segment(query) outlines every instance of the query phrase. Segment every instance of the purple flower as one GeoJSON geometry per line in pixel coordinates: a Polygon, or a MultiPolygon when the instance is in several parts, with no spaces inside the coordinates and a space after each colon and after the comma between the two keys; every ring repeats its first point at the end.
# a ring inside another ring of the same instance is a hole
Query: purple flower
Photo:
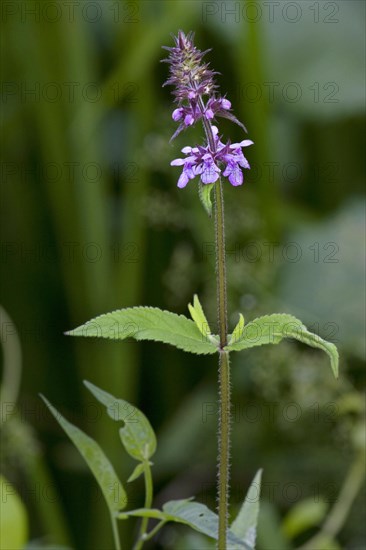
{"type": "Polygon", "coordinates": [[[187,114],[184,119],[184,123],[186,126],[193,125],[193,124],[195,121],[195,117],[191,114],[187,114]]]}
{"type": "Polygon", "coordinates": [[[208,108],[206,108],[205,113],[205,117],[209,120],[214,118],[214,113],[212,109],[208,108]]]}
{"type": "Polygon", "coordinates": [[[172,112],[172,116],[173,120],[181,123],[171,139],[173,139],[185,128],[194,124],[204,116],[207,120],[212,120],[217,116],[221,116],[236,121],[235,117],[229,112],[231,108],[231,102],[225,98],[217,97],[211,97],[207,102],[206,106],[200,107],[197,101],[197,95],[196,91],[191,91],[187,94],[189,99],[188,104],[183,104],[172,112]]]}
{"type": "Polygon", "coordinates": [[[239,167],[238,163],[233,160],[229,160],[229,161],[223,174],[223,175],[229,179],[230,183],[234,186],[238,186],[242,184],[243,182],[243,174],[239,167]]]}
{"type": "Polygon", "coordinates": [[[183,171],[178,181],[178,187],[182,188],[186,186],[189,180],[199,175],[202,183],[205,184],[214,183],[218,178],[221,171],[217,165],[214,156],[208,147],[200,147],[192,148],[187,146],[182,149],[182,152],[188,156],[184,159],[176,159],[171,162],[171,166],[179,166],[183,165],[183,171]]]}
{"type": "MultiPolygon", "coordinates": [[[[183,171],[179,179],[177,184],[179,188],[184,188],[187,184],[189,180],[195,178],[196,174],[193,169],[195,165],[195,156],[189,156],[185,159],[176,159],[171,162],[171,166],[179,166],[183,165],[183,171]]],[[[183,149],[192,149],[188,147],[183,149]]],[[[182,150],[183,153],[187,151],[182,150]]]]}
{"type": "Polygon", "coordinates": [[[250,166],[242,151],[242,147],[246,147],[251,145],[254,143],[250,140],[243,140],[242,142],[229,145],[229,152],[225,152],[222,156],[222,160],[226,163],[226,168],[223,175],[229,179],[230,183],[234,186],[240,186],[243,182],[243,173],[241,167],[246,169],[250,169],[250,166]]]}
{"type": "Polygon", "coordinates": [[[230,110],[231,108],[231,102],[225,98],[222,98],[221,100],[221,104],[222,108],[226,110],[230,110]]]}
{"type": "Polygon", "coordinates": [[[218,178],[221,171],[215,163],[214,156],[209,152],[203,155],[201,164],[198,166],[197,173],[201,173],[201,180],[203,184],[207,184],[214,183],[218,178]]]}
{"type": "Polygon", "coordinates": [[[172,114],[172,117],[174,121],[178,121],[182,119],[184,110],[182,109],[184,108],[178,108],[174,110],[172,114]]]}

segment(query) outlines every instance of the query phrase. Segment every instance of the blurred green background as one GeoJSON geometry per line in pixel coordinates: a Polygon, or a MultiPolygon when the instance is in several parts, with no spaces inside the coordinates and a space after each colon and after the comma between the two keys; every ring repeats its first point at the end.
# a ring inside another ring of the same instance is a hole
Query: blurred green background
{"type": "MultiPolygon", "coordinates": [[[[352,466],[362,457],[364,369],[364,77],[365,3],[357,1],[280,2],[118,1],[39,2],[15,0],[2,2],[2,205],[1,230],[3,378],[2,393],[2,474],[14,485],[27,510],[29,548],[41,548],[51,543],[91,550],[113,548],[108,513],[97,487],[77,452],[40,402],[38,392],[45,394],[63,414],[101,442],[124,481],[133,467],[118,442],[118,432],[81,386],[85,378],[142,408],[158,433],[159,448],[155,459],[156,507],[168,499],[194,496],[215,508],[217,366],[212,358],[194,357],[160,344],[118,343],[67,338],[62,333],[99,314],[121,307],[146,304],[186,314],[192,295],[197,291],[213,325],[215,321],[215,269],[213,253],[213,226],[200,205],[195,181],[183,191],[176,188],[179,171],[168,164],[184,145],[201,143],[201,129],[189,129],[169,145],[174,129],[172,95],[162,84],[168,76],[161,45],[172,45],[171,32],[195,30],[199,49],[214,48],[206,57],[220,74],[217,80],[256,145],[246,151],[252,167],[242,188],[225,187],[230,324],[233,328],[241,310],[249,321],[262,313],[285,312],[296,314],[314,331],[339,345],[341,378],[334,382],[325,355],[290,342],[233,356],[233,396],[232,507],[236,510],[259,466],[265,469],[258,544],[260,550],[296,548],[315,533],[327,509],[334,507],[347,475],[349,503],[342,501],[346,519],[339,522],[337,538],[323,548],[365,549],[365,498],[361,475],[352,475],[352,466]],[[22,365],[19,394],[17,376],[22,365]]],[[[179,549],[208,548],[207,542],[181,528],[167,527],[150,548],[179,549]]],[[[128,486],[131,507],[143,505],[143,486],[139,480],[128,486]]],[[[243,139],[242,129],[220,120],[220,132],[235,141],[243,139]]],[[[123,548],[129,548],[137,525],[121,525],[123,548]]]]}

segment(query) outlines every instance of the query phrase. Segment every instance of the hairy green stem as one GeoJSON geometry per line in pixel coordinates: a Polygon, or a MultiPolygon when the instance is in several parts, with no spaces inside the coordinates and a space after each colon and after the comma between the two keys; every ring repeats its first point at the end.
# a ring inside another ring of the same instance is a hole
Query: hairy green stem
{"type": "MultiPolygon", "coordinates": [[[[227,341],[228,324],[227,319],[226,259],[225,242],[224,205],[223,192],[221,178],[215,182],[215,231],[216,253],[217,299],[217,303],[220,344],[219,377],[219,419],[218,442],[218,513],[219,517],[218,550],[227,550],[226,541],[228,522],[229,481],[230,465],[230,420],[231,416],[230,387],[230,376],[229,353],[224,351],[227,341]]],[[[215,139],[210,122],[203,116],[202,121],[208,143],[212,152],[216,150],[215,139]]],[[[199,107],[203,115],[205,108],[202,98],[199,96],[199,107]]]]}
{"type": "Polygon", "coordinates": [[[216,247],[216,260],[217,282],[217,300],[218,316],[220,343],[220,348],[223,349],[227,344],[227,308],[226,285],[226,265],[225,242],[224,208],[222,184],[219,178],[215,184],[215,225],[216,247]]]}
{"type": "Polygon", "coordinates": [[[230,417],[231,413],[230,396],[230,371],[229,356],[228,352],[220,351],[219,378],[219,442],[218,440],[219,450],[218,479],[218,507],[219,523],[218,550],[226,550],[226,540],[228,524],[229,477],[230,473],[230,417]]]}
{"type": "MultiPolygon", "coordinates": [[[[152,505],[153,495],[153,484],[150,464],[147,460],[144,463],[145,495],[145,500],[144,509],[150,509],[152,505]]],[[[146,539],[146,533],[148,525],[149,518],[143,517],[141,523],[138,538],[133,550],[141,550],[146,539]]]]}
{"type": "Polygon", "coordinates": [[[219,429],[218,452],[218,509],[219,521],[218,550],[226,550],[226,538],[228,523],[229,475],[230,469],[230,415],[231,411],[230,398],[230,376],[229,353],[222,350],[227,344],[227,312],[226,279],[225,234],[223,193],[221,179],[215,183],[215,222],[217,289],[217,301],[220,344],[219,377],[219,429]]]}

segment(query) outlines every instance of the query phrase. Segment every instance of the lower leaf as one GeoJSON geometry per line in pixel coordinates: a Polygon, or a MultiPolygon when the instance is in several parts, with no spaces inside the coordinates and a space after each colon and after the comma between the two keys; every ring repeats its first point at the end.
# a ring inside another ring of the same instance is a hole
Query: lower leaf
{"type": "MultiPolygon", "coordinates": [[[[206,506],[197,502],[192,502],[192,499],[177,500],[170,501],[163,505],[163,510],[151,509],[139,509],[128,512],[124,512],[118,515],[118,519],[126,519],[132,516],[156,519],[166,522],[171,522],[182,523],[203,534],[213,539],[218,540],[218,516],[206,506]]],[[[245,550],[254,550],[254,547],[241,540],[230,528],[227,533],[227,537],[228,549],[232,550],[236,549],[245,550]]]]}
{"type": "Polygon", "coordinates": [[[257,526],[260,503],[261,480],[262,474],[262,470],[259,470],[254,478],[246,496],[245,500],[237,516],[231,525],[231,529],[236,536],[241,540],[254,548],[255,547],[257,526]]]}
{"type": "Polygon", "coordinates": [[[104,453],[96,441],[65,419],[51,404],[44,396],[41,396],[47,407],[72,441],[79,451],[87,463],[100,487],[107,503],[109,509],[112,515],[118,511],[125,508],[127,504],[127,495],[113,467],[104,453]]]}

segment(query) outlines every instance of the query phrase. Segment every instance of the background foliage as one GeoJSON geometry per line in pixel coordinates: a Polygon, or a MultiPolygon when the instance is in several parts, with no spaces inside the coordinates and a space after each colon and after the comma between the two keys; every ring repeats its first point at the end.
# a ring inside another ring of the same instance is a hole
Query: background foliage
{"type": "MultiPolygon", "coordinates": [[[[159,444],[153,469],[157,486],[156,506],[169,499],[196,496],[214,508],[216,433],[216,366],[211,357],[193,357],[156,343],[118,343],[67,338],[63,333],[102,313],[117,308],[145,304],[184,313],[195,291],[215,325],[215,282],[212,226],[198,200],[194,182],[184,192],[176,189],[177,171],[168,165],[180,148],[202,138],[189,129],[171,145],[167,142],[174,130],[170,92],[161,86],[168,74],[161,45],[171,45],[170,32],[195,30],[197,46],[214,50],[207,55],[237,115],[246,125],[255,144],[247,154],[252,166],[241,189],[226,188],[230,324],[234,327],[242,310],[248,321],[260,314],[287,311],[338,345],[341,355],[341,380],[334,381],[323,354],[290,342],[233,356],[233,506],[240,504],[257,469],[263,467],[263,502],[259,526],[259,549],[267,550],[305,541],[336,498],[355,455],[363,411],[364,369],[363,253],[364,247],[363,133],[364,3],[356,1],[314,2],[204,2],[190,1],[128,2],[114,1],[62,3],[13,0],[2,4],[2,246],[2,304],[10,317],[2,321],[4,358],[13,374],[7,388],[15,387],[21,347],[23,371],[16,415],[12,415],[16,394],[3,392],[2,469],[28,508],[29,540],[67,544],[88,550],[112,547],[108,514],[96,485],[78,455],[40,401],[38,392],[45,394],[64,414],[98,440],[124,480],[133,466],[122,454],[115,427],[84,391],[81,381],[85,378],[142,408],[157,432],[159,444]],[[284,519],[291,508],[305,499],[317,506],[313,521],[284,519]]],[[[360,493],[338,539],[342,548],[359,549],[365,544],[364,496],[360,493]]],[[[176,526],[167,527],[154,547],[177,549],[199,547],[202,541],[176,526]]],[[[137,507],[142,504],[143,487],[137,480],[130,488],[129,500],[137,507]]],[[[223,121],[222,133],[236,142],[242,138],[241,129],[223,121]]],[[[132,534],[124,525],[123,540],[128,549],[132,534]]]]}

